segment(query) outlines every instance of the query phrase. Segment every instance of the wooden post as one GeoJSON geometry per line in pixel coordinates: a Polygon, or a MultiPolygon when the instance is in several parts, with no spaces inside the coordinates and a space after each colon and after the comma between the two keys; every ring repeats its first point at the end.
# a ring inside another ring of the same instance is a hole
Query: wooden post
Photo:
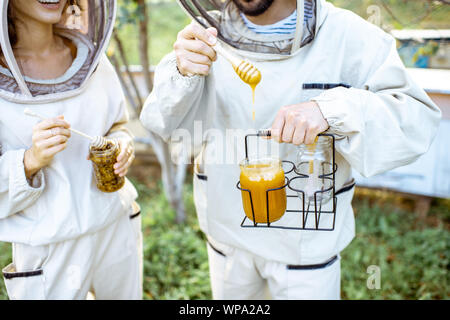
{"type": "Polygon", "coordinates": [[[425,220],[428,214],[431,204],[431,202],[432,198],[426,196],[422,196],[418,195],[413,197],[415,200],[415,210],[414,210],[420,220],[425,220]]]}

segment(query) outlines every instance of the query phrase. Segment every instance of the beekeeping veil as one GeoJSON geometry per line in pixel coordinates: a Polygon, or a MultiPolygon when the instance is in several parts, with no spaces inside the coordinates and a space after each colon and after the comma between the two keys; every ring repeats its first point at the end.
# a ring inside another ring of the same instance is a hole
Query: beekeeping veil
{"type": "Polygon", "coordinates": [[[116,0],[68,0],[60,22],[54,25],[54,32],[60,36],[69,39],[77,48],[77,55],[72,65],[63,76],[57,79],[36,81],[23,75],[14,54],[9,37],[8,25],[8,9],[10,0],[2,0],[0,7],[0,42],[3,62],[6,66],[0,66],[0,97],[18,103],[43,103],[67,98],[78,94],[82,92],[89,79],[94,72],[108,44],[113,29],[116,11],[116,0]]]}
{"type": "Polygon", "coordinates": [[[300,48],[313,40],[316,31],[317,11],[321,1],[311,0],[297,0],[297,19],[295,35],[275,34],[268,35],[255,33],[248,29],[240,14],[239,10],[232,0],[177,0],[188,14],[205,28],[214,27],[218,30],[218,38],[235,49],[256,53],[260,53],[282,55],[288,56],[294,53],[300,48]],[[305,2],[312,6],[313,17],[305,19],[304,12],[305,2]]]}

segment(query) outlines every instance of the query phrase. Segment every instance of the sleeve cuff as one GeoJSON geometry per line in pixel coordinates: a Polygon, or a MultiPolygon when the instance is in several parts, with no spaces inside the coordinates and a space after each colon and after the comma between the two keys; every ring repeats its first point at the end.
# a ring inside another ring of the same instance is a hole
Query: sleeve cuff
{"type": "Polygon", "coordinates": [[[329,131],[336,134],[343,134],[340,129],[343,129],[345,123],[348,119],[347,112],[348,107],[346,101],[350,89],[341,87],[327,90],[318,96],[311,99],[313,101],[317,103],[324,117],[328,123],[330,128],[329,131]]]}
{"type": "Polygon", "coordinates": [[[180,84],[184,87],[190,87],[192,86],[199,81],[200,81],[201,77],[200,75],[186,76],[182,75],[179,70],[177,66],[177,63],[176,58],[174,53],[172,53],[168,56],[168,60],[167,62],[171,71],[172,76],[171,77],[172,81],[177,82],[175,83],[180,84]]]}
{"type": "Polygon", "coordinates": [[[318,104],[319,108],[322,113],[323,116],[328,123],[331,129],[335,126],[336,119],[333,113],[333,104],[335,107],[335,103],[334,105],[333,102],[328,101],[324,101],[312,99],[312,101],[314,101],[318,104]]]}
{"type": "Polygon", "coordinates": [[[24,149],[17,151],[16,156],[14,160],[10,165],[11,171],[11,177],[10,182],[14,185],[15,189],[36,194],[38,197],[45,187],[45,180],[42,169],[37,172],[32,179],[28,180],[25,174],[24,162],[24,158],[25,150],[24,149]]]}
{"type": "Polygon", "coordinates": [[[44,178],[42,170],[40,170],[34,175],[32,179],[27,179],[29,186],[30,186],[34,189],[40,189],[43,184],[43,180],[44,178]]]}

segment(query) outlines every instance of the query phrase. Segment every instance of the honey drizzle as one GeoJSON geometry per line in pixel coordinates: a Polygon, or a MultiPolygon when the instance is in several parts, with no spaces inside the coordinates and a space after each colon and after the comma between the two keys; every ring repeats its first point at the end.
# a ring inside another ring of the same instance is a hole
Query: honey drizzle
{"type": "Polygon", "coordinates": [[[261,74],[259,70],[247,61],[243,61],[236,67],[233,68],[237,74],[241,79],[241,80],[250,85],[252,92],[252,118],[254,122],[256,117],[255,104],[255,91],[257,86],[261,80],[261,74]]]}
{"type": "Polygon", "coordinates": [[[255,95],[256,85],[250,85],[252,92],[252,119],[254,123],[255,121],[256,116],[255,105],[255,95]]]}

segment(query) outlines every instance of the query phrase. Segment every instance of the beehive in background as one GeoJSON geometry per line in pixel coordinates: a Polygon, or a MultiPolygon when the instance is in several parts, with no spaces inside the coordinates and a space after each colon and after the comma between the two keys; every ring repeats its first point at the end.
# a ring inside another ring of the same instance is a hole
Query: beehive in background
{"type": "MultiPolygon", "coordinates": [[[[443,115],[437,135],[429,151],[412,164],[369,178],[365,178],[354,171],[354,176],[359,186],[378,188],[385,188],[406,193],[445,198],[450,198],[450,70],[426,69],[408,69],[408,71],[413,78],[428,94],[441,110],[443,115]]],[[[416,125],[420,126],[420,122],[416,125]]]]}

